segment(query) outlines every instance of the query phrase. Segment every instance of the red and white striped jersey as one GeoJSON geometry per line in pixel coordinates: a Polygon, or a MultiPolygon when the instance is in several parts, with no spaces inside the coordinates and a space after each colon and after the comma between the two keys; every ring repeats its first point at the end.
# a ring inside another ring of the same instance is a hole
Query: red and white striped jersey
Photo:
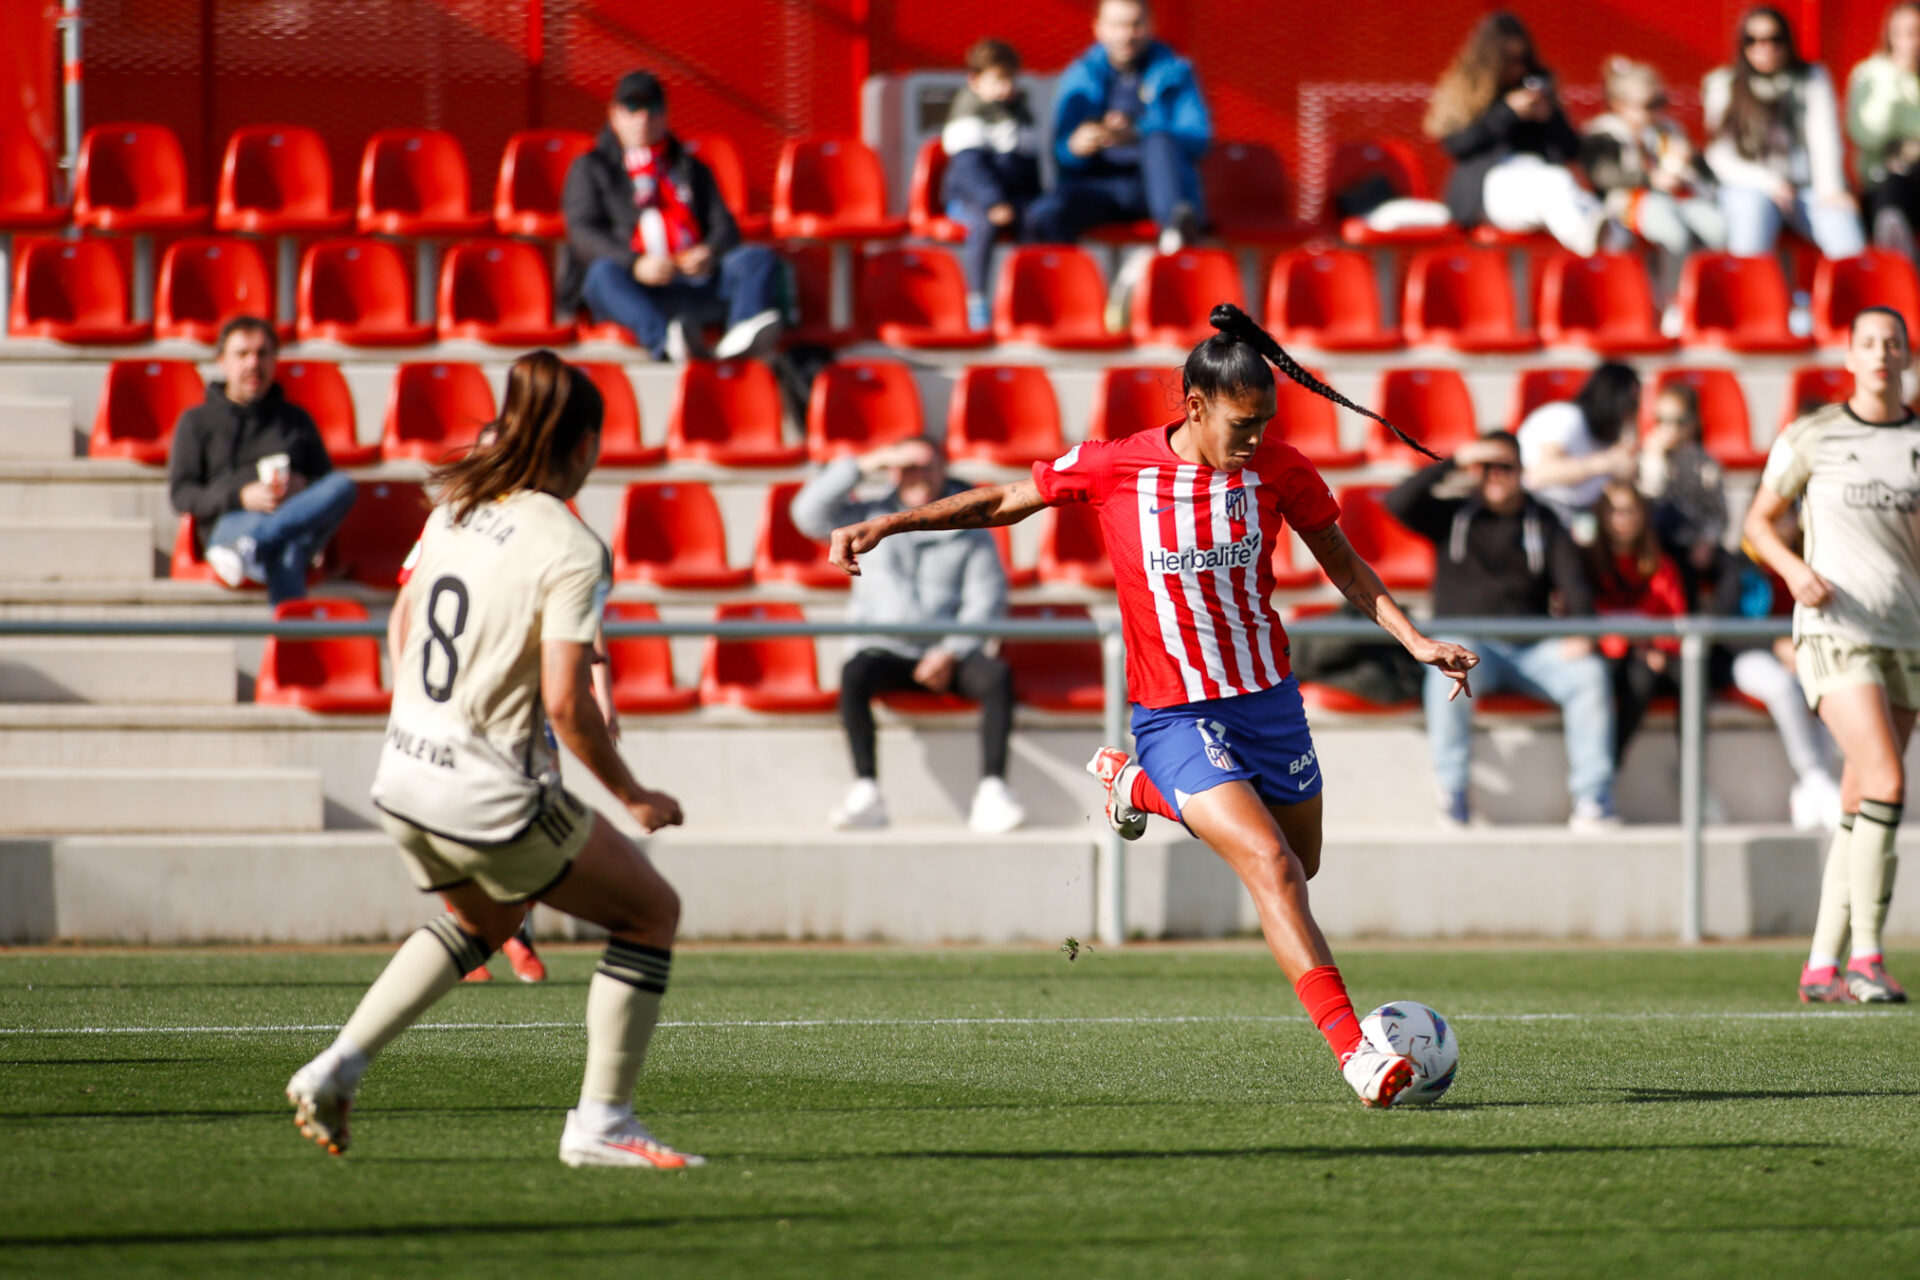
{"type": "Polygon", "coordinates": [[[1231,472],[1186,462],[1167,443],[1174,423],[1113,442],[1085,441],[1051,463],[1034,463],[1032,477],[1048,506],[1085,501],[1097,507],[1109,557],[1113,564],[1127,649],[1127,679],[1132,700],[1150,709],[1253,693],[1278,685],[1290,672],[1287,636],[1271,600],[1275,585],[1271,552],[1289,524],[1306,534],[1321,531],[1338,520],[1339,508],[1321,475],[1297,449],[1269,435],[1242,471],[1231,472]]]}

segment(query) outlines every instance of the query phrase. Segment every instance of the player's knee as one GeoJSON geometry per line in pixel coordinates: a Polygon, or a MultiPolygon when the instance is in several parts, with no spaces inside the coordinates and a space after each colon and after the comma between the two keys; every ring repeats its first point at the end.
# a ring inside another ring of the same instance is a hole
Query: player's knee
{"type": "Polygon", "coordinates": [[[1319,847],[1293,849],[1293,855],[1298,862],[1303,880],[1312,880],[1320,868],[1321,860],[1319,847]]]}

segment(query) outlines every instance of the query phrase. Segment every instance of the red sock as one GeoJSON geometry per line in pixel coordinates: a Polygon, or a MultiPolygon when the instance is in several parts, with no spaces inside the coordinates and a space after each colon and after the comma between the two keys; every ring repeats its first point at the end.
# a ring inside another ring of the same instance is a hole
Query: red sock
{"type": "Polygon", "coordinates": [[[1325,965],[1309,970],[1294,984],[1299,999],[1341,1063],[1359,1046],[1364,1038],[1338,967],[1325,965]]]}
{"type": "Polygon", "coordinates": [[[1176,822],[1181,821],[1179,813],[1161,794],[1143,770],[1136,773],[1131,786],[1130,802],[1136,808],[1165,817],[1176,822]]]}

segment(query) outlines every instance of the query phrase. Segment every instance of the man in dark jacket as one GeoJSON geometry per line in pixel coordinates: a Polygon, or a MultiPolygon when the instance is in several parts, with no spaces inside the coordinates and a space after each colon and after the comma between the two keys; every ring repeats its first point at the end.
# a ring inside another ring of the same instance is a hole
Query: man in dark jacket
{"type": "Polygon", "coordinates": [[[266,320],[242,315],[227,322],[220,332],[215,356],[226,378],[210,384],[205,402],[184,412],[174,430],[169,467],[169,496],[175,510],[195,517],[204,540],[206,560],[223,583],[234,588],[248,581],[266,583],[271,603],[305,597],[308,566],[352,507],[357,489],[349,477],[334,470],[314,421],[306,411],[288,402],[276,382],[277,340],[266,320]]]}
{"type": "MultiPolygon", "coordinates": [[[[1464,445],[1453,458],[1429,465],[1387,493],[1383,504],[1407,528],[1436,544],[1433,617],[1546,617],[1556,597],[1562,613],[1576,618],[1593,615],[1593,594],[1579,550],[1559,519],[1521,487],[1519,442],[1508,432],[1495,432],[1464,445]]],[[[1613,805],[1613,714],[1608,667],[1584,636],[1519,643],[1491,637],[1447,637],[1471,645],[1481,658],[1472,678],[1476,694],[1510,690],[1559,704],[1562,710],[1573,810],[1569,825],[1584,831],[1618,824],[1613,805]]],[[[1470,817],[1467,790],[1471,756],[1472,702],[1449,698],[1454,682],[1443,678],[1438,688],[1429,674],[1424,698],[1441,821],[1463,827],[1470,817]]],[[[1435,625],[1436,638],[1446,633],[1445,625],[1435,625]]]]}
{"type": "Polygon", "coordinates": [[[709,169],[687,151],[668,129],[664,89],[652,74],[637,70],[620,78],[595,147],[572,164],[561,200],[569,237],[559,285],[562,307],[589,306],[597,320],[619,323],[658,359],[705,355],[698,338],[703,325],[724,320],[726,332],[711,354],[722,360],[764,354],[778,338],[782,321],[783,267],[770,247],[741,245],[738,228],[709,169]]]}

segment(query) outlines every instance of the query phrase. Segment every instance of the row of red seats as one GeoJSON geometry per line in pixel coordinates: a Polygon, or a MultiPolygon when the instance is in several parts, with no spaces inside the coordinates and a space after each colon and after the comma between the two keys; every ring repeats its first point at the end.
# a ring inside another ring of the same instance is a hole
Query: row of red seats
{"type": "MultiPolygon", "coordinates": [[[[675,684],[669,642],[664,636],[609,640],[615,709],[629,714],[670,714],[700,705],[740,707],[760,712],[823,713],[835,707],[838,693],[819,684],[816,645],[810,636],[746,640],[708,638],[697,688],[675,684]]],[[[381,675],[380,645],[375,638],[266,641],[255,701],[333,713],[384,714],[392,701],[381,675]]],[[[1058,712],[1092,712],[1102,708],[1101,657],[1097,642],[1007,641],[1001,643],[1001,654],[1013,669],[1016,699],[1028,706],[1058,712]]],[[[367,620],[367,610],[355,600],[311,598],[283,603],[274,611],[277,619],[367,620]]],[[[805,621],[801,608],[790,603],[753,601],[718,605],[714,621],[805,621]]],[[[882,698],[901,710],[967,710],[975,704],[950,695],[902,694],[882,698]]],[[[1030,605],[1011,608],[1012,618],[1088,619],[1084,606],[1030,605]]],[[[615,622],[658,621],[657,610],[644,602],[609,603],[605,616],[615,622]]]]}

